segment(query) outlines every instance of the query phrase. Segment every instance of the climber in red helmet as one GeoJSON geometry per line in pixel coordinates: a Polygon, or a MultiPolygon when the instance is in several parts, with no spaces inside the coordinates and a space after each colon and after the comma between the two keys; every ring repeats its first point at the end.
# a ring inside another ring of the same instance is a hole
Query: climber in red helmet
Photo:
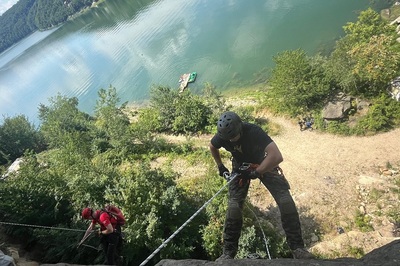
{"type": "Polygon", "coordinates": [[[98,232],[103,249],[105,257],[104,265],[117,265],[117,248],[120,249],[122,244],[121,227],[117,217],[116,217],[111,213],[105,210],[94,210],[91,208],[84,208],[82,212],[82,218],[86,220],[92,220],[83,237],[79,244],[82,244],[85,240],[95,228],[97,223],[101,226],[98,232]]]}

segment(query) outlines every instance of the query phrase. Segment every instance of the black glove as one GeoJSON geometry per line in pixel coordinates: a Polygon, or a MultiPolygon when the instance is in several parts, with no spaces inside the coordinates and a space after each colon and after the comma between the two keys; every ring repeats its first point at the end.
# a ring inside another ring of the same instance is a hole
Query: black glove
{"type": "Polygon", "coordinates": [[[248,175],[249,178],[252,179],[256,179],[260,177],[261,177],[261,173],[260,175],[256,170],[252,170],[254,171],[251,171],[248,175]]]}
{"type": "Polygon", "coordinates": [[[224,177],[224,172],[227,172],[229,175],[229,170],[222,164],[218,166],[219,174],[221,177],[224,177]]]}

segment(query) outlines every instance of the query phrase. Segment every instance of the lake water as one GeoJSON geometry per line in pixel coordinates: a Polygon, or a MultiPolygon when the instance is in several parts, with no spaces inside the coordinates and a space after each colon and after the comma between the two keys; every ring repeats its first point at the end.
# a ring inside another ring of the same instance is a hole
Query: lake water
{"type": "Polygon", "coordinates": [[[47,104],[49,98],[59,94],[79,98],[79,107],[83,112],[92,113],[97,99],[97,93],[100,88],[107,88],[111,85],[116,88],[121,101],[138,102],[148,99],[150,86],[161,85],[178,88],[178,80],[181,74],[194,71],[198,73],[197,81],[188,85],[191,91],[200,91],[205,82],[210,82],[221,92],[229,86],[239,86],[253,83],[258,72],[273,67],[273,56],[281,51],[302,48],[311,55],[320,52],[326,52],[333,47],[334,41],[343,35],[342,26],[351,21],[356,21],[359,12],[369,6],[369,0],[254,0],[250,1],[220,0],[180,0],[148,1],[113,0],[105,2],[58,28],[50,31],[35,33],[0,55],[0,114],[8,117],[23,114],[31,121],[38,125],[37,110],[40,103],[47,104]]]}

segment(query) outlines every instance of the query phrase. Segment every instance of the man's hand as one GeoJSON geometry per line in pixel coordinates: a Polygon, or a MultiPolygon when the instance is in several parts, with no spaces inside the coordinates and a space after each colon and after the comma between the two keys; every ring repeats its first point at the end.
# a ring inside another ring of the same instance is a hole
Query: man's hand
{"type": "Polygon", "coordinates": [[[256,179],[262,176],[261,175],[260,173],[259,173],[255,170],[247,169],[249,170],[243,170],[239,169],[238,171],[241,175],[243,178],[252,179],[256,179]]]}
{"type": "Polygon", "coordinates": [[[248,176],[250,179],[256,179],[260,177],[261,177],[261,173],[260,175],[256,170],[253,170],[253,172],[252,170],[248,176]]]}
{"type": "Polygon", "coordinates": [[[222,164],[218,166],[219,174],[221,177],[224,177],[224,173],[227,172],[229,175],[229,170],[223,165],[225,164],[222,164]]]}

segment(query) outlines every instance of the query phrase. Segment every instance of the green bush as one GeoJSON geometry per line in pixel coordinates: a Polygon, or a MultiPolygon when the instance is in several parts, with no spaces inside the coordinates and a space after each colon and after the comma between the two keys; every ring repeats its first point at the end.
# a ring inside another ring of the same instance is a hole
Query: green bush
{"type": "Polygon", "coordinates": [[[355,218],[355,223],[358,228],[363,232],[369,232],[374,230],[374,229],[370,223],[372,218],[364,214],[357,210],[355,218]]]}
{"type": "Polygon", "coordinates": [[[371,134],[375,134],[382,131],[387,131],[394,128],[396,126],[400,125],[400,102],[397,102],[386,95],[382,94],[379,98],[376,99],[371,107],[370,107],[366,116],[360,119],[355,127],[351,132],[358,135],[371,134]]]}

